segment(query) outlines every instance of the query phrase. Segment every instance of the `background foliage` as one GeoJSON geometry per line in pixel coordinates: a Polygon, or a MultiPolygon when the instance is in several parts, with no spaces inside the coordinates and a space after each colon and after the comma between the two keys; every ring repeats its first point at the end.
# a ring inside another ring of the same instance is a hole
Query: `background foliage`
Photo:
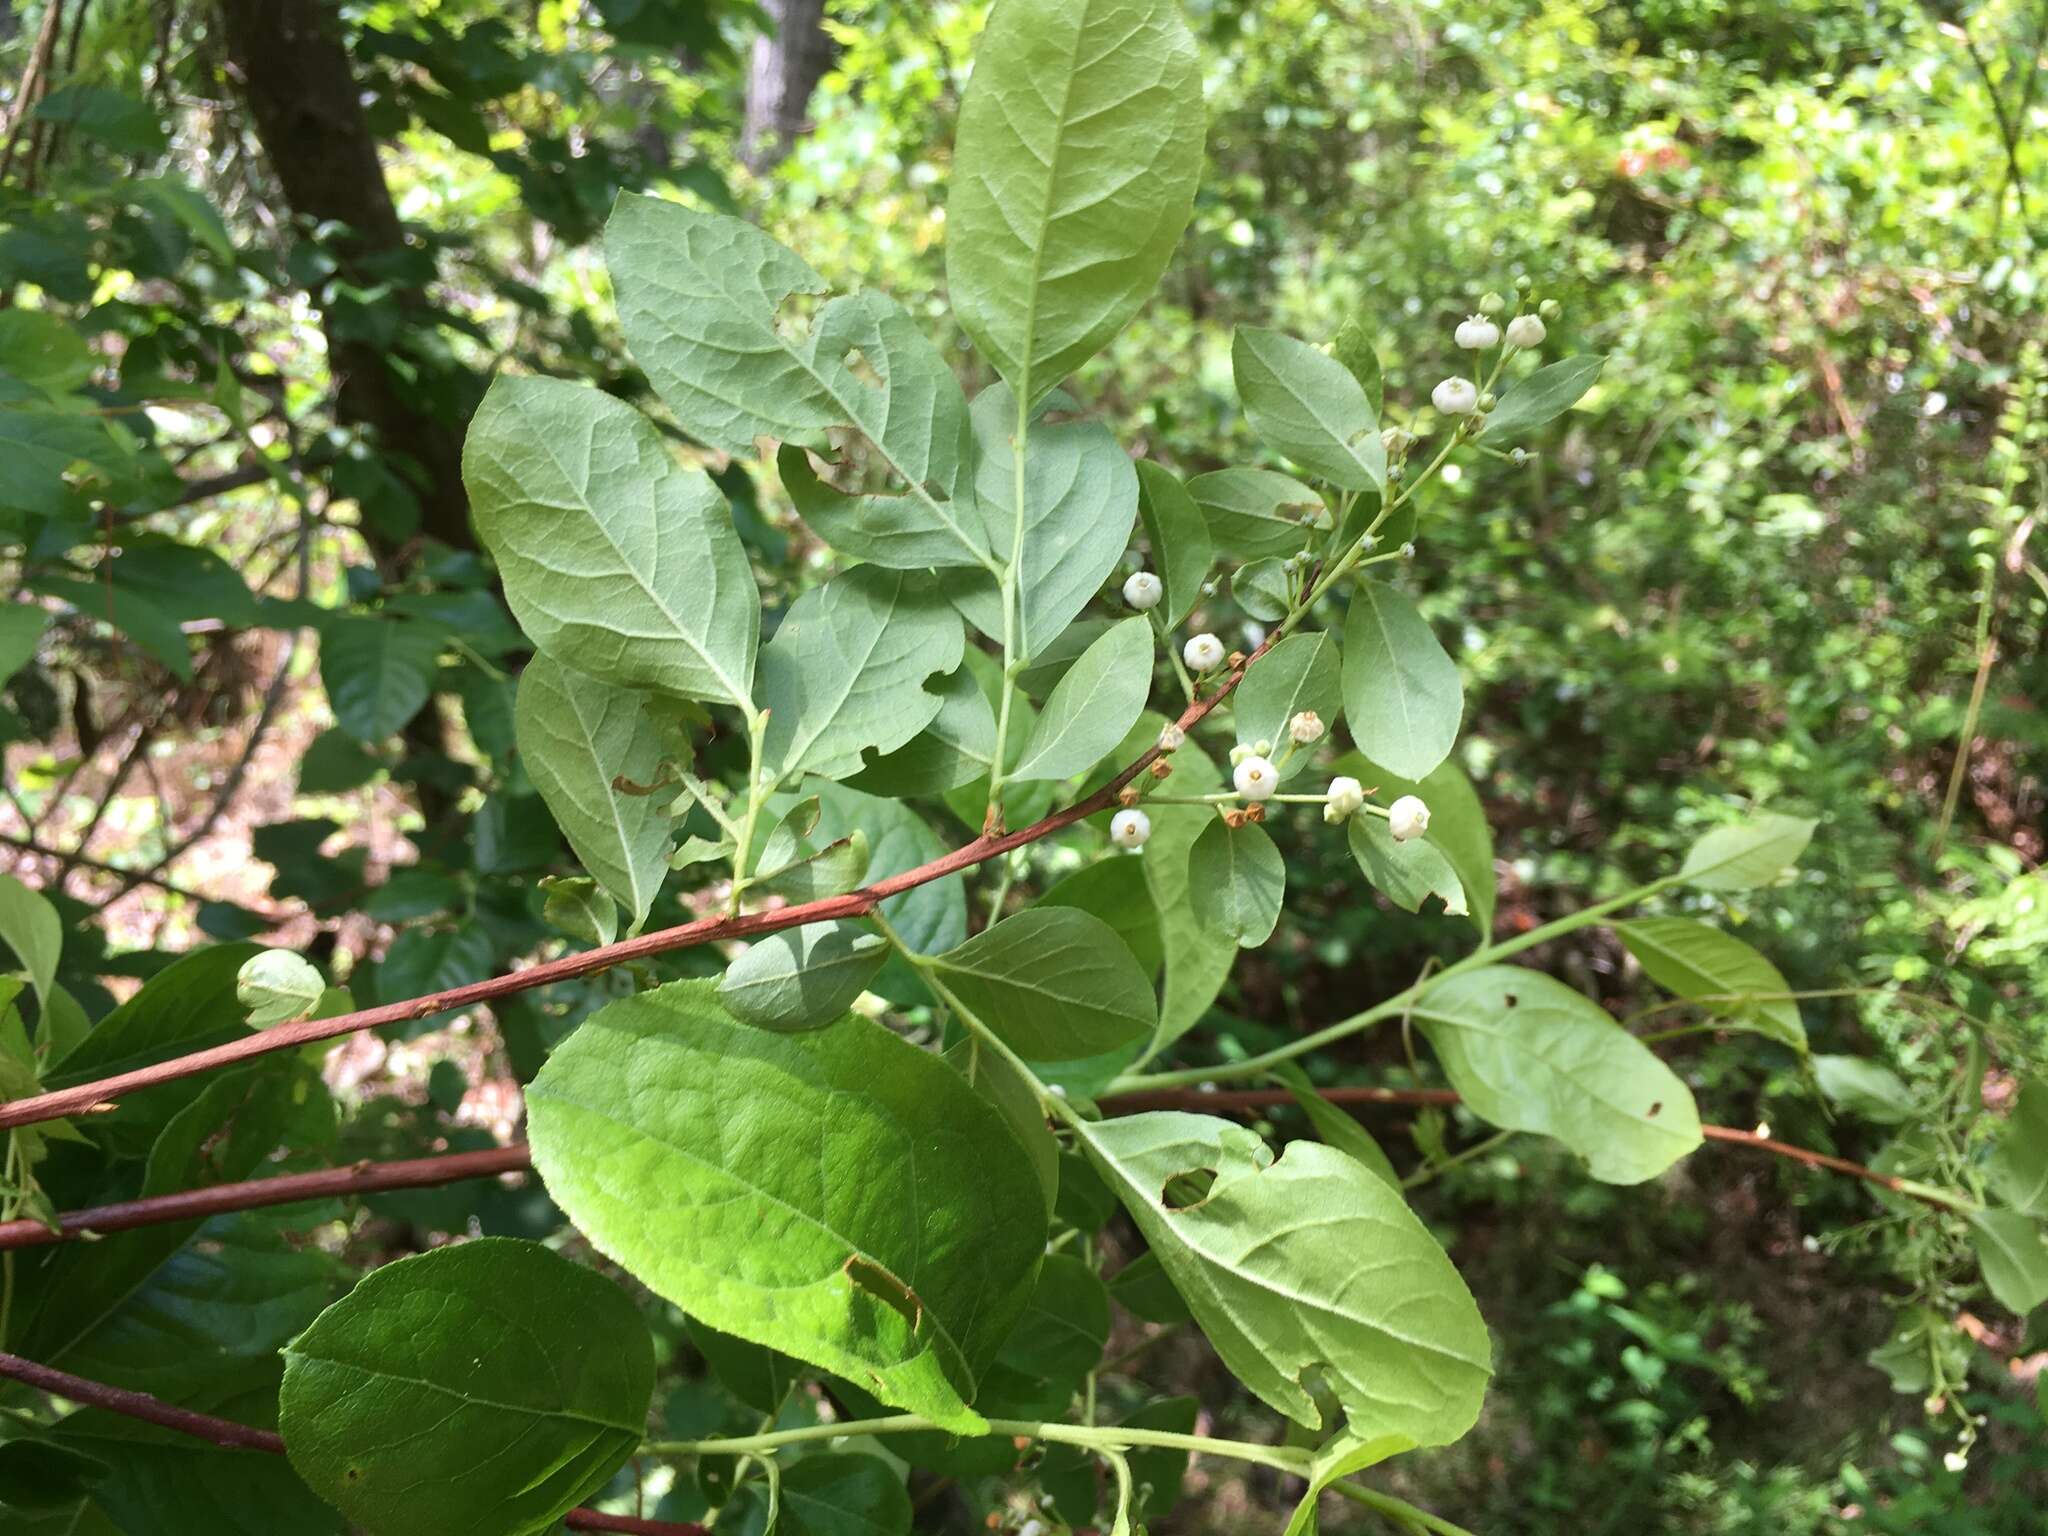
{"type": "MultiPolygon", "coordinates": [[[[2041,4],[1710,5],[1210,3],[1192,6],[1211,126],[1194,220],[1154,299],[1092,369],[1093,402],[1125,442],[1185,475],[1251,459],[1228,351],[1241,324],[1321,339],[1360,323],[1384,363],[1390,415],[1455,366],[1453,321],[1520,275],[1563,303],[1557,350],[1609,354],[1598,389],[1525,466],[1479,457],[1434,495],[1421,554],[1426,613],[1458,646],[1469,702],[1460,759],[1479,787],[1503,867],[1495,931],[1506,936],[1665,870],[1733,802],[1822,819],[1795,885],[1698,903],[1774,959],[1818,1052],[1885,1062],[1913,1119],[1950,1128],[2048,1057],[2041,561],[2048,199],[2041,4]]],[[[61,986],[92,1019],[199,945],[229,977],[257,938],[305,951],[360,1004],[402,999],[565,946],[536,880],[572,866],[514,748],[510,682],[525,649],[472,535],[455,457],[484,385],[508,362],[650,403],[620,337],[596,237],[618,191],[660,189],[754,219],[840,285],[884,287],[976,378],[943,299],[946,171],[981,6],[613,0],[342,5],[331,48],[312,0],[18,2],[0,21],[0,80],[12,81],[0,205],[0,531],[14,602],[0,612],[5,857],[62,912],[61,986]]],[[[1475,1290],[1502,1352],[1485,1419],[1457,1449],[1399,1473],[1406,1495],[1482,1530],[1771,1531],[2032,1530],[2043,1482],[2040,1336],[1959,1278],[1954,1254],[1847,1183],[1707,1153],[1643,1188],[1591,1186],[1527,1139],[1451,1168],[1414,1195],[1475,1290]],[[1929,1308],[1987,1438],[1960,1474],[1942,1466],[1952,1434],[1863,1360],[1891,1328],[1884,1298],[1929,1308]]],[[[341,1111],[292,1137],[306,1165],[502,1141],[546,1049],[625,980],[605,977],[356,1040],[321,1064],[341,1111]]],[[[409,1192],[281,1219],[244,1215],[167,1248],[149,1283],[191,1306],[248,1307],[200,1274],[220,1245],[267,1267],[243,1392],[262,1394],[271,1351],[367,1265],[467,1232],[546,1237],[560,1221],[533,1185],[409,1192]]],[[[1446,922],[1363,900],[1342,840],[1281,834],[1294,893],[1280,938],[1242,960],[1192,1059],[1259,1051],[1394,990],[1453,945],[1446,922]]],[[[1869,1161],[1890,1133],[1867,1116],[1827,1114],[1792,1054],[1703,1032],[1674,1049],[1708,1116],[1869,1161]]],[[[826,563],[769,466],[707,453],[771,603],[794,601],[826,563]]],[[[706,1349],[669,1318],[660,1368],[674,1434],[756,1428],[763,1410],[706,1375],[706,1349]]],[[[1586,930],[1535,959],[1626,1016],[1657,996],[1605,931],[1586,930]]],[[[1160,1343],[1147,1371],[1222,1426],[1260,1415],[1185,1338],[1160,1343]]],[[[1278,1482],[1205,1469],[1183,1529],[1272,1529],[1278,1482]]],[[[1045,845],[974,886],[976,912],[1055,886],[1077,855],[1045,845]]],[[[1401,1153],[1476,1141],[1473,1125],[1434,1110],[1370,1121],[1401,1153]]],[[[67,1366],[179,1397],[108,1340],[83,1339],[67,1366]]],[[[1355,1080],[1407,1082],[1398,1039],[1377,1037],[1331,1068],[1355,1080]]],[[[685,953],[665,973],[708,974],[716,957],[685,953]]],[[[138,1487],[162,1447],[121,1456],[138,1487]]],[[[196,1457],[171,1476],[234,1482],[196,1457]]],[[[650,927],[690,916],[665,895],[650,927]]]]}

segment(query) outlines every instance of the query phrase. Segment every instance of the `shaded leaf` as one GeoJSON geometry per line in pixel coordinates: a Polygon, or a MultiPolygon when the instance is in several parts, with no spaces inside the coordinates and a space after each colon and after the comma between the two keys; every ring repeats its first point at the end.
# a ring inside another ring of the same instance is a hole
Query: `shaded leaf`
{"type": "Polygon", "coordinates": [[[1062,677],[1038,715],[1022,758],[1009,775],[1016,780],[1069,778],[1085,771],[1118,745],[1145,708],[1152,681],[1154,639],[1150,621],[1141,614],[1118,623],[1091,645],[1062,677]]]}
{"type": "Polygon", "coordinates": [[[1743,822],[1713,829],[1691,847],[1679,871],[1679,879],[1698,888],[1716,891],[1739,891],[1770,884],[1795,863],[1807,846],[1818,823],[1812,819],[1764,813],[1743,822]]]}
{"type": "Polygon", "coordinates": [[[1364,389],[1343,362],[1303,341],[1274,331],[1239,326],[1232,341],[1232,367],[1239,396],[1252,428],[1267,446],[1324,481],[1349,491],[1385,491],[1386,456],[1375,411],[1364,389]]]}
{"type": "Polygon", "coordinates": [[[1114,929],[1089,913],[1073,907],[1033,907],[1005,918],[930,962],[941,981],[976,1017],[1021,1055],[1030,1060],[1059,1061],[1090,1057],[1149,1034],[1156,1025],[1156,1007],[1150,982],[1114,929]]]}
{"type": "Polygon", "coordinates": [[[1565,358],[1540,368],[1506,388],[1501,394],[1497,406],[1487,417],[1479,435],[1482,440],[1496,440],[1528,431],[1547,423],[1571,407],[1591,388],[1604,367],[1605,355],[1593,354],[1565,358]]]}
{"type": "Polygon", "coordinates": [[[639,1445],[653,1391],[654,1362],[650,1337],[634,1306],[619,1286],[535,1243],[485,1237],[402,1259],[369,1274],[288,1346],[278,1419],[292,1465],[320,1495],[373,1533],[409,1536],[525,1536],[545,1530],[605,1482],[639,1445]]]}
{"type": "Polygon", "coordinates": [[[843,1018],[889,957],[889,946],[878,933],[854,921],[807,924],[771,934],[756,942],[729,965],[717,989],[725,1008],[743,1022],[782,1033],[822,1028],[843,1018]]]}
{"type": "Polygon", "coordinates": [[[1798,1050],[1806,1050],[1806,1037],[1797,1002],[1782,995],[1791,990],[1777,967],[1748,944],[1705,923],[1685,917],[1657,917],[1617,923],[1614,929],[1653,981],[1682,998],[1720,998],[1708,1005],[1711,1011],[1730,1020],[1735,1027],[1747,1027],[1798,1050]]]}
{"type": "Polygon", "coordinates": [[[1152,551],[1152,569],[1161,578],[1165,592],[1159,611],[1168,629],[1179,625],[1195,605],[1215,559],[1214,546],[1202,510],[1179,478],[1151,460],[1140,460],[1136,465],[1139,482],[1139,516],[1152,551]]]}
{"type": "Polygon", "coordinates": [[[1247,949],[1262,945],[1275,929],[1284,897],[1286,877],[1284,860],[1270,837],[1261,826],[1249,823],[1234,829],[1213,813],[1188,852],[1187,880],[1190,905],[1197,919],[1212,933],[1247,949]]]}

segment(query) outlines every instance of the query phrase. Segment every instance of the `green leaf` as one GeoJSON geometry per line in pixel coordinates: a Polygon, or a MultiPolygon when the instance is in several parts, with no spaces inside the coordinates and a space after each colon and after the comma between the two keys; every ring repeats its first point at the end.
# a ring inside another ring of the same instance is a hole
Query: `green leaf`
{"type": "Polygon", "coordinates": [[[1100,919],[1076,907],[1033,907],[1009,916],[928,963],[970,1012],[1027,1060],[1062,1061],[1094,1056],[1150,1033],[1157,1023],[1152,984],[1117,933],[1100,919]]]}
{"type": "Polygon", "coordinates": [[[890,952],[884,938],[856,921],[835,921],[809,924],[771,934],[753,944],[729,965],[717,989],[726,1009],[743,1022],[779,1033],[820,1029],[843,1018],[882,967],[890,952]]]}
{"type": "MultiPolygon", "coordinates": [[[[46,516],[61,515],[74,492],[63,477],[72,466],[83,461],[105,470],[118,470],[128,458],[100,418],[50,409],[0,409],[0,510],[18,510],[46,516]]],[[[73,605],[96,617],[105,616],[103,593],[97,608],[89,600],[73,605]]],[[[44,590],[45,584],[39,582],[34,590],[44,590]]]]}
{"type": "Polygon", "coordinates": [[[1422,798],[1431,810],[1430,826],[1422,839],[1443,853],[1460,881],[1474,926],[1483,937],[1492,933],[1496,886],[1491,833],[1480,801],[1471,781],[1454,760],[1447,760],[1419,781],[1396,774],[1358,754],[1350,754],[1332,766],[1334,772],[1359,778],[1363,784],[1377,788],[1378,798],[1387,803],[1409,793],[1422,798]]]}
{"type": "Polygon", "coordinates": [[[1180,479],[1151,460],[1140,460],[1136,465],[1140,488],[1139,516],[1151,549],[1152,568],[1162,581],[1165,593],[1159,611],[1168,629],[1178,626],[1196,604],[1216,555],[1204,514],[1180,479]]]}
{"type": "Polygon", "coordinates": [[[1653,1177],[1702,1144],[1697,1112],[1690,1090],[1669,1068],[1598,1006],[1551,977],[1521,968],[1495,965],[1447,978],[1424,992],[1412,1015],[1470,1110],[1495,1126],[1553,1136],[1585,1160],[1595,1179],[1629,1185],[1653,1177]]]}
{"type": "Polygon", "coordinates": [[[779,897],[793,903],[805,903],[848,892],[860,884],[868,868],[869,851],[865,833],[857,829],[850,837],[830,843],[815,852],[806,850],[800,857],[748,881],[747,892],[758,897],[779,897]]]}
{"type": "Polygon", "coordinates": [[[1284,860],[1269,835],[1256,823],[1233,828],[1213,814],[1189,850],[1187,873],[1189,899],[1195,915],[1212,935],[1232,940],[1243,949],[1262,945],[1275,929],[1284,897],[1286,876],[1284,860]]]}
{"type": "Polygon", "coordinates": [[[1424,1446],[1454,1442],[1475,1422],[1491,1368],[1489,1341],[1477,1308],[1447,1256],[1393,1189],[1345,1154],[1313,1142],[1293,1142],[1278,1161],[1257,1134],[1211,1117],[1180,1113],[1147,1113],[1077,1126],[1082,1144],[1117,1192],[1225,1365],[1260,1399],[1304,1425],[1319,1428],[1322,1415],[1304,1378],[1313,1368],[1335,1393],[1354,1435],[1401,1434],[1424,1446]],[[1169,1207],[1163,1195],[1182,1175],[1214,1174],[1206,1196],[1184,1209],[1169,1207]]]}
{"type": "Polygon", "coordinates": [[[322,681],[338,727],[365,744],[374,744],[397,733],[423,708],[431,694],[446,636],[439,628],[377,616],[343,615],[327,620],[320,631],[320,665],[322,681]]]}
{"type": "Polygon", "coordinates": [[[1488,415],[1479,436],[1481,440],[1498,440],[1546,424],[1578,402],[1598,378],[1606,360],[1603,354],[1571,356],[1540,368],[1504,390],[1496,408],[1488,415]]]}
{"type": "Polygon", "coordinates": [[[560,1045],[527,1091],[533,1156],[552,1197],[600,1250],[700,1321],[851,1378],[886,1401],[962,1433],[984,1427],[965,1404],[1030,1295],[1049,1220],[1050,1200],[998,1110],[940,1059],[857,1017],[815,1034],[777,1035],[729,1020],[709,982],[681,982],[607,1005],[560,1045]]]}
{"type": "Polygon", "coordinates": [[[1199,58],[1175,0],[1001,0],[978,44],[974,73],[960,110],[947,215],[947,284],[958,322],[1022,401],[1032,405],[1124,326],[1156,285],[1188,221],[1203,156],[1204,124],[1199,58]]]}
{"type": "MultiPolygon", "coordinates": [[[[279,1536],[344,1536],[345,1522],[310,1493],[284,1458],[266,1453],[217,1449],[187,1436],[98,1410],[71,1415],[62,1425],[68,1443],[100,1459],[112,1470],[96,1484],[80,1525],[51,1529],[46,1536],[96,1536],[103,1531],[124,1536],[279,1536]]],[[[209,1405],[225,1415],[242,1410],[241,1403],[209,1405]]],[[[249,1409],[259,1409],[260,1398],[244,1399],[249,1409]]]]}
{"type": "Polygon", "coordinates": [[[760,1414],[778,1415],[792,1386],[802,1373],[799,1363],[778,1352],[708,1327],[696,1318],[683,1319],[691,1343],[703,1354],[720,1384],[749,1408],[760,1414]]]}
{"type": "Polygon", "coordinates": [[[1902,1124],[1914,1118],[1917,1112],[1913,1094],[1897,1075],[1881,1064],[1862,1057],[1843,1055],[1816,1055],[1810,1058],[1816,1081],[1825,1097],[1842,1110],[1882,1124],[1902,1124]]]}
{"type": "Polygon", "coordinates": [[[174,174],[140,179],[129,184],[130,193],[139,203],[159,209],[181,224],[222,262],[231,263],[236,259],[233,241],[218,210],[205,194],[174,174]]]}
{"type": "Polygon", "coordinates": [[[630,406],[590,388],[555,380],[501,376],[494,382],[471,423],[464,451],[464,476],[478,533],[496,560],[514,616],[536,647],[571,667],[616,686],[749,707],[761,615],[751,568],[721,495],[703,472],[678,466],[654,425],[630,406]]]}
{"type": "Polygon", "coordinates": [[[34,658],[42,635],[48,627],[50,616],[47,610],[29,603],[10,602],[0,605],[0,682],[5,682],[34,658]]]}
{"type": "Polygon", "coordinates": [[[8,375],[50,396],[66,394],[88,382],[96,366],[94,354],[77,328],[48,310],[15,308],[0,313],[0,375],[8,375]]]}
{"type": "MultiPolygon", "coordinates": [[[[1341,667],[1335,640],[1325,632],[1286,635],[1250,666],[1231,699],[1237,742],[1245,746],[1262,740],[1273,743],[1276,761],[1288,740],[1289,722],[1301,711],[1315,712],[1327,728],[1335,725],[1342,703],[1341,667]]],[[[1301,772],[1314,758],[1313,750],[1299,748],[1280,770],[1283,782],[1301,772]]]]}
{"type": "Polygon", "coordinates": [[[779,1536],[908,1536],[912,1525],[913,1507],[900,1472],[878,1456],[836,1452],[810,1455],[790,1465],[781,1475],[779,1536]]]}
{"type": "Polygon", "coordinates": [[[1240,566],[1230,577],[1230,594],[1249,617],[1262,622],[1274,622],[1286,615],[1292,599],[1290,575],[1287,566],[1278,559],[1268,558],[1240,566]]]}
{"type": "Polygon", "coordinates": [[[433,1250],[374,1270],[289,1345],[279,1403],[279,1426],[292,1465],[316,1492],[376,1536],[527,1536],[544,1531],[603,1483],[638,1449],[652,1394],[655,1365],[650,1336],[631,1301],[617,1285],[535,1243],[486,1238],[433,1250]]]}
{"type": "Polygon", "coordinates": [[[764,758],[784,778],[806,771],[829,779],[859,772],[866,750],[886,754],[911,741],[938,714],[941,698],[924,686],[929,677],[953,672],[961,663],[965,639],[958,619],[929,582],[907,574],[861,565],[807,592],[792,606],[760,657],[759,703],[769,711],[764,758]]]}
{"type": "Polygon", "coordinates": [[[789,444],[778,459],[784,481],[805,520],[836,549],[896,569],[985,564],[989,546],[971,489],[972,450],[964,395],[937,349],[895,302],[872,290],[832,300],[807,330],[782,313],[792,295],[825,292],[826,283],[801,259],[746,221],[629,193],[620,197],[605,231],[605,250],[629,347],[685,430],[736,457],[750,457],[760,437],[789,444]],[[898,486],[894,494],[849,496],[820,481],[802,450],[829,448],[831,428],[858,429],[898,486]]]}
{"type": "Polygon", "coordinates": [[[1994,1195],[2013,1208],[2036,1216],[2048,1216],[2048,1081],[2037,1079],[2022,1084],[2014,1110],[2003,1127],[1986,1169],[1987,1181],[1994,1195]]]}
{"type": "Polygon", "coordinates": [[[649,786],[661,781],[670,743],[646,697],[578,673],[544,654],[535,656],[520,677],[515,708],[515,728],[520,761],[582,865],[628,913],[632,933],[638,931],[659,892],[674,840],[667,795],[630,792],[619,785],[649,786]]]}
{"type": "Polygon", "coordinates": [[[1993,1209],[1970,1212],[1971,1240],[1987,1287],[2000,1303],[2023,1318],[2048,1298],[2048,1245],[2039,1222],[2022,1213],[1993,1209]]]}
{"type": "Polygon", "coordinates": [[[1269,330],[1240,326],[1233,337],[1232,366],[1238,393],[1252,428],[1267,446],[1323,481],[1349,491],[1385,491],[1386,456],[1375,411],[1361,384],[1341,361],[1303,341],[1269,330]]]}
{"type": "Polygon", "coordinates": [[[1157,976],[1164,958],[1158,915],[1148,888],[1143,859],[1117,853],[1088,864],[1059,880],[1032,904],[1039,906],[1075,907],[1097,917],[1115,931],[1148,976],[1157,976]]]}
{"type": "Polygon", "coordinates": [[[1448,857],[1425,837],[1396,842],[1385,820],[1360,811],[1349,818],[1347,840],[1352,855],[1371,884],[1402,910],[1419,913],[1424,901],[1433,897],[1441,902],[1446,915],[1467,915],[1470,909],[1459,875],[1448,857]]]}
{"type": "Polygon", "coordinates": [[[316,1008],[327,986],[318,969],[296,952],[269,948],[249,959],[237,973],[236,999],[249,1010],[247,1022],[253,1028],[265,1028],[307,1016],[316,1008]]]}
{"type": "Polygon", "coordinates": [[[1306,548],[1312,536],[1328,526],[1328,510],[1316,491],[1287,475],[1251,468],[1233,468],[1195,476],[1186,487],[1203,513],[1217,554],[1242,560],[1290,556],[1306,548]]]}
{"type": "Polygon", "coordinates": [[[1309,1484],[1281,1536],[1318,1536],[1320,1529],[1318,1506],[1321,1495],[1333,1485],[1354,1474],[1415,1447],[1415,1442],[1403,1435],[1381,1435],[1365,1440],[1347,1433],[1336,1437],[1316,1452],[1308,1480],[1309,1484]]]}
{"type": "Polygon", "coordinates": [[[1118,745],[1144,710],[1152,679],[1154,639],[1150,621],[1141,614],[1118,623],[1087,649],[1059,681],[1037,718],[1022,759],[1009,775],[1018,780],[1070,778],[1085,771],[1118,745]]]}
{"type": "Polygon", "coordinates": [[[1320,1095],[1297,1063],[1287,1060],[1271,1072],[1308,1117],[1317,1139],[1352,1157],[1396,1191],[1400,1189],[1400,1176],[1379,1144],[1353,1116],[1320,1095]]]}
{"type": "Polygon", "coordinates": [[[543,920],[559,931],[589,945],[600,947],[614,942],[617,936],[618,907],[613,898],[593,879],[586,877],[545,876],[538,883],[544,894],[543,920]]]}
{"type": "Polygon", "coordinates": [[[1705,923],[1685,917],[1658,917],[1615,923],[1615,931],[1652,980],[1681,998],[1718,998],[1707,1007],[1730,1020],[1735,1027],[1747,1027],[1804,1053],[1808,1045],[1797,1002],[1783,995],[1791,990],[1777,967],[1748,944],[1705,923]]]}
{"type": "Polygon", "coordinates": [[[1353,377],[1363,389],[1375,418],[1381,414],[1383,401],[1382,369],[1372,342],[1372,327],[1354,315],[1340,327],[1331,345],[1331,354],[1353,377]]]}
{"type": "Polygon", "coordinates": [[[1053,1253],[1043,1263],[1031,1301],[1002,1351],[1000,1363],[1030,1379],[1064,1386],[1069,1392],[1079,1389],[1085,1376],[1100,1364],[1110,1330],[1111,1319],[1108,1290],[1084,1261],[1068,1253],[1053,1253]]]}
{"type": "Polygon", "coordinates": [[[63,946],[63,928],[55,906],[12,874],[0,874],[0,940],[27,974],[40,1002],[50,996],[63,946]]]}
{"type": "Polygon", "coordinates": [[[878,757],[845,781],[854,788],[899,799],[940,794],[989,776],[995,745],[995,713],[970,668],[964,665],[929,688],[939,699],[939,709],[922,731],[903,746],[878,757]]]}
{"type": "Polygon", "coordinates": [[[67,1370],[181,1403],[234,1390],[274,1390],[278,1352],[326,1307],[346,1271],[329,1255],[310,1245],[299,1248],[256,1215],[215,1218],[153,1271],[63,1354],[67,1370]]]}
{"type": "Polygon", "coordinates": [[[1715,891],[1742,891],[1771,883],[1794,864],[1806,848],[1818,824],[1817,820],[1765,813],[1740,823],[1713,829],[1692,846],[1679,872],[1679,879],[1698,888],[1715,891]]]}
{"type": "Polygon", "coordinates": [[[1342,670],[1346,717],[1355,743],[1371,759],[1410,779],[1422,779],[1444,761],[1455,743],[1464,708],[1459,671],[1410,600],[1395,589],[1379,582],[1359,581],[1346,616],[1342,670]]]}
{"type": "Polygon", "coordinates": [[[72,82],[49,92],[34,108],[33,115],[38,121],[65,125],[121,154],[143,157],[159,154],[169,141],[156,112],[147,102],[106,86],[72,82]]]}
{"type": "Polygon", "coordinates": [[[127,1001],[102,1018],[75,1048],[51,1064],[44,1086],[59,1088],[148,1066],[176,1055],[222,1043],[247,1034],[235,996],[240,967],[259,952],[259,945],[223,944],[194,950],[163,968],[127,1001]]]}
{"type": "MultiPolygon", "coordinates": [[[[996,385],[976,396],[971,412],[978,457],[976,487],[997,559],[1014,565],[1022,629],[1017,650],[1023,658],[1035,658],[1052,645],[1101,588],[1122,559],[1129,544],[1138,509],[1138,476],[1130,458],[1103,423],[1095,420],[1040,421],[1030,429],[1024,506],[1020,516],[1016,497],[1014,399],[1007,386],[996,385]]],[[[1003,635],[1002,601],[995,583],[984,574],[953,573],[949,588],[960,611],[984,634],[1000,642],[1003,635]]]]}

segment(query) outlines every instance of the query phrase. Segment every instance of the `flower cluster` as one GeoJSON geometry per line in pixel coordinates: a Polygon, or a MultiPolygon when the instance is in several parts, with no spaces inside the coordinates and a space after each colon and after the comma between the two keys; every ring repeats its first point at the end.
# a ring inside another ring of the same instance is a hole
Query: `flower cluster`
{"type": "MultiPolygon", "coordinates": [[[[1508,310],[1508,303],[1499,293],[1489,292],[1479,301],[1479,313],[1469,315],[1455,327],[1453,338],[1456,347],[1478,354],[1506,345],[1492,373],[1496,379],[1508,355],[1540,346],[1547,337],[1547,321],[1555,319],[1562,309],[1555,300],[1544,300],[1531,311],[1520,308],[1527,300],[1529,281],[1525,278],[1518,281],[1516,312],[1509,316],[1504,326],[1495,318],[1508,310]]],[[[1435,385],[1430,398],[1438,413],[1467,422],[1492,410],[1497,400],[1487,385],[1479,380],[1475,361],[1475,377],[1449,376],[1435,385]]]]}

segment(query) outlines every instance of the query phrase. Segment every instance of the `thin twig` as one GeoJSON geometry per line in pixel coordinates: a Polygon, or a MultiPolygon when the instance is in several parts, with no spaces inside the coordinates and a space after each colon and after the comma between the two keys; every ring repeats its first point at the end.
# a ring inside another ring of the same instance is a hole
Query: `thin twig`
{"type": "MultiPolygon", "coordinates": [[[[0,1251],[54,1244],[96,1234],[322,1198],[435,1186],[531,1169],[526,1145],[384,1163],[363,1162],[336,1169],[244,1181],[59,1214],[55,1230],[28,1218],[0,1223],[0,1251]]],[[[1962,1197],[1874,1170],[1862,1164],[1731,1127],[1706,1124],[1701,1131],[1707,1139],[1765,1152],[1818,1169],[1841,1173],[1944,1209],[1969,1209],[1962,1197]]],[[[1293,1095],[1280,1089],[1206,1093],[1184,1088],[1111,1095],[1098,1102],[1106,1113],[1119,1115],[1166,1109],[1240,1113],[1293,1105],[1293,1095]]],[[[1318,1090],[1322,1099],[1340,1105],[1456,1105],[1460,1096],[1449,1090],[1354,1087],[1318,1090]]]]}
{"type": "Polygon", "coordinates": [[[318,1199],[357,1196],[393,1190],[430,1187],[531,1169],[528,1148],[523,1144],[383,1163],[365,1161],[337,1168],[222,1184],[59,1214],[55,1230],[34,1219],[21,1219],[0,1223],[0,1251],[40,1246],[141,1227],[318,1199]]]}
{"type": "MultiPolygon", "coordinates": [[[[11,1378],[69,1401],[123,1415],[227,1448],[283,1455],[286,1445],[277,1433],[173,1406],[146,1394],[79,1377],[6,1353],[0,1353],[0,1377],[11,1378]]],[[[575,1509],[563,1518],[569,1529],[637,1533],[641,1536],[707,1536],[705,1526],[687,1522],[665,1522],[610,1515],[587,1509],[575,1509]]]]}
{"type": "MultiPolygon", "coordinates": [[[[262,1030],[213,1048],[93,1082],[0,1105],[0,1128],[57,1119],[146,1088],[260,1056],[389,1024],[404,1023],[467,1008],[562,981],[580,979],[628,963],[703,944],[757,936],[815,922],[856,918],[872,914],[882,901],[1042,839],[1117,804],[1117,793],[1162,754],[1154,745],[1096,793],[1025,828],[998,835],[984,835],[939,858],[850,893],[765,912],[705,918],[428,995],[321,1020],[308,1020],[262,1030]]],[[[1188,706],[1177,722],[1185,732],[1197,724],[1233,690],[1246,669],[1278,638],[1278,629],[1241,664],[1224,675],[1214,692],[1188,706]]]]}

